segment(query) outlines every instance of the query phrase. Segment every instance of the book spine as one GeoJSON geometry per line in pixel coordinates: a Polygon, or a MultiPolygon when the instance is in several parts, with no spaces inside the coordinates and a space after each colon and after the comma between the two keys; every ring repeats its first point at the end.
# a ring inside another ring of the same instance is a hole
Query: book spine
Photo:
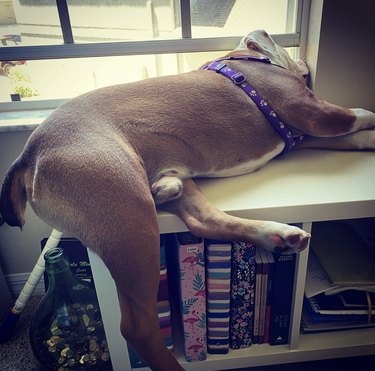
{"type": "Polygon", "coordinates": [[[207,355],[206,307],[205,269],[204,248],[203,240],[190,234],[190,242],[186,238],[186,233],[180,233],[177,235],[178,245],[179,268],[180,276],[180,288],[182,312],[182,319],[184,334],[184,347],[186,360],[190,362],[195,361],[201,361],[206,359],[207,355]]]}
{"type": "Polygon", "coordinates": [[[161,236],[160,255],[160,279],[157,300],[157,306],[159,323],[166,347],[171,350],[173,349],[172,325],[171,322],[171,313],[169,293],[168,284],[168,275],[166,255],[166,248],[164,236],[161,236]]]}
{"type": "Polygon", "coordinates": [[[295,254],[286,255],[274,254],[274,272],[272,294],[271,308],[270,331],[269,343],[272,345],[287,344],[289,340],[289,335],[290,317],[294,284],[295,264],[296,259],[295,254]]]}
{"type": "Polygon", "coordinates": [[[259,332],[258,343],[263,345],[264,341],[265,324],[266,316],[266,305],[268,289],[268,275],[269,267],[267,255],[265,250],[261,248],[260,253],[262,261],[262,279],[261,277],[262,285],[260,297],[259,320],[259,332]]]}
{"type": "Polygon", "coordinates": [[[228,353],[229,347],[229,331],[230,297],[231,252],[231,244],[227,242],[213,241],[209,240],[206,246],[206,265],[207,287],[207,325],[208,337],[207,342],[208,352],[212,354],[224,354],[228,353]]]}
{"type": "Polygon", "coordinates": [[[255,288],[255,245],[241,242],[234,242],[232,245],[232,261],[231,284],[231,306],[230,329],[230,348],[235,349],[244,348],[250,346],[252,342],[252,337],[254,310],[255,288]]]}
{"type": "Polygon", "coordinates": [[[263,263],[261,258],[259,249],[256,249],[255,254],[255,265],[256,273],[255,271],[256,276],[255,281],[255,299],[254,308],[253,327],[253,331],[252,342],[255,344],[259,343],[259,328],[260,320],[259,322],[260,310],[260,306],[262,286],[262,275],[263,263]]]}
{"type": "Polygon", "coordinates": [[[274,260],[273,256],[271,252],[267,251],[267,256],[269,265],[268,272],[268,287],[267,291],[266,310],[265,326],[264,333],[264,343],[269,343],[270,324],[271,310],[272,287],[273,283],[274,260]]]}

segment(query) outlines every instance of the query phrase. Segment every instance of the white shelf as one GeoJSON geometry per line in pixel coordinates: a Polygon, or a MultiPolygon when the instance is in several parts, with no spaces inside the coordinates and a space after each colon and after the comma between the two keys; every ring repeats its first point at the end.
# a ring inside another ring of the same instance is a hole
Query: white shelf
{"type": "MultiPolygon", "coordinates": [[[[368,355],[374,354],[375,334],[375,329],[365,329],[361,330],[351,330],[343,332],[322,333],[318,334],[301,335],[299,349],[291,350],[287,345],[275,346],[271,346],[266,344],[260,345],[253,345],[249,348],[238,350],[230,350],[228,354],[222,355],[208,355],[207,360],[200,362],[187,362],[181,350],[177,350],[177,358],[184,369],[194,371],[213,371],[218,370],[261,366],[288,363],[302,362],[320,359],[319,360],[351,356],[368,355]]],[[[136,369],[142,371],[150,370],[148,368],[136,369]]]]}
{"type": "MultiPolygon", "coordinates": [[[[198,183],[206,197],[216,206],[232,215],[247,218],[279,221],[285,223],[302,222],[305,230],[310,230],[312,222],[316,221],[370,217],[375,216],[375,152],[315,151],[305,150],[292,152],[283,158],[273,160],[265,167],[251,174],[225,179],[200,179],[198,183]]],[[[319,359],[375,354],[375,330],[371,329],[303,335],[299,334],[300,321],[307,260],[307,249],[299,255],[294,291],[294,306],[292,310],[291,337],[289,346],[255,345],[247,349],[232,351],[227,355],[209,355],[207,361],[190,363],[186,362],[177,341],[176,348],[176,356],[186,370],[213,370],[296,362],[319,359]]],[[[129,370],[129,361],[126,349],[126,343],[122,340],[119,329],[120,317],[116,292],[113,281],[104,265],[99,258],[90,251],[90,256],[95,282],[100,282],[97,289],[101,309],[115,371],[129,370]]],[[[158,215],[160,233],[170,233],[188,230],[177,216],[161,211],[158,215]]]]}
{"type": "MultiPolygon", "coordinates": [[[[236,177],[216,179],[202,179],[197,182],[208,199],[216,206],[232,215],[247,218],[272,220],[290,223],[295,222],[309,222],[321,220],[330,220],[375,216],[375,152],[346,152],[306,150],[292,152],[283,158],[273,160],[263,168],[253,173],[236,177]]],[[[162,212],[159,216],[159,222],[161,233],[166,233],[180,231],[185,227],[178,218],[170,214],[162,212]]]]}

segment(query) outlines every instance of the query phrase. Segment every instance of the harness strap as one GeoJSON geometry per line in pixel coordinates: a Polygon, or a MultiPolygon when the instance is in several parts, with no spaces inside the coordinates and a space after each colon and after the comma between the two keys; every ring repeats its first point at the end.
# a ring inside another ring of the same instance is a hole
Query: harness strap
{"type": "Polygon", "coordinates": [[[294,136],[288,127],[278,116],[269,105],[262,97],[245,79],[242,73],[236,71],[230,68],[226,64],[220,63],[224,60],[248,60],[257,61],[265,63],[273,64],[267,57],[229,57],[219,59],[202,68],[202,70],[211,70],[221,74],[229,79],[246,93],[254,102],[261,111],[265,117],[283,139],[285,143],[283,150],[278,156],[281,156],[289,151],[299,142],[303,140],[304,136],[302,135],[298,136],[294,136]]]}

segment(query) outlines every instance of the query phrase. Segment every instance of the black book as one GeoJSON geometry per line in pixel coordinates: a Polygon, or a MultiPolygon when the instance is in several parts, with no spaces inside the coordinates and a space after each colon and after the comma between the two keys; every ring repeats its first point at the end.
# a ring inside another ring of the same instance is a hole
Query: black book
{"type": "Polygon", "coordinates": [[[270,328],[269,341],[270,345],[274,345],[287,344],[289,341],[289,332],[294,283],[295,270],[296,254],[287,255],[275,254],[274,252],[274,263],[273,278],[271,298],[271,305],[270,328]]]}

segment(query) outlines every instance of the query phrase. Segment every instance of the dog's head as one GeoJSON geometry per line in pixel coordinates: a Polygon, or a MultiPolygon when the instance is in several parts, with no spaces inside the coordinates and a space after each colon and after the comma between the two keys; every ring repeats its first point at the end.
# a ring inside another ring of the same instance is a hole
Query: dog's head
{"type": "Polygon", "coordinates": [[[295,73],[303,77],[307,81],[309,75],[309,71],[306,63],[302,60],[298,60],[294,61],[289,55],[286,50],[274,42],[272,38],[266,31],[262,30],[257,30],[253,32],[242,38],[240,44],[236,50],[247,49],[259,52],[264,55],[268,57],[272,62],[284,67],[290,71],[295,73]]]}

